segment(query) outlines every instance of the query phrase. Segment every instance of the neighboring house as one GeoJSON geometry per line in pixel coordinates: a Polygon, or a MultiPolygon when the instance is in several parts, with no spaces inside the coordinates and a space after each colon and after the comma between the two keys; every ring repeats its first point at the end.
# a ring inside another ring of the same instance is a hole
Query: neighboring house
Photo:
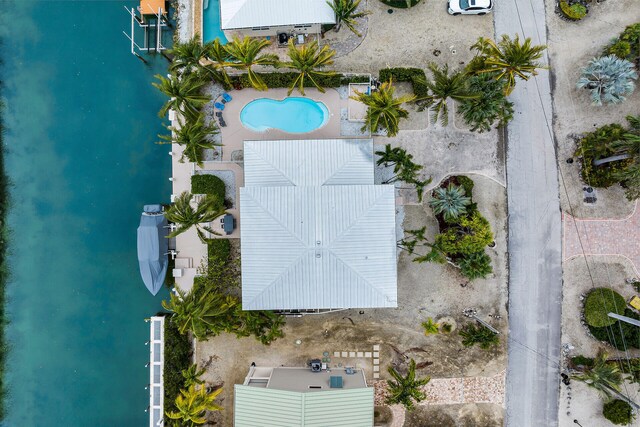
{"type": "Polygon", "coordinates": [[[310,310],[352,308],[397,307],[396,233],[394,185],[374,185],[374,160],[372,140],[353,139],[349,140],[330,140],[244,141],[245,188],[240,188],[242,304],[244,310],[310,310]]]}
{"type": "Polygon", "coordinates": [[[226,30],[235,30],[252,37],[259,36],[274,36],[278,33],[294,33],[299,34],[320,33],[322,24],[335,24],[335,14],[325,0],[220,0],[220,11],[221,29],[226,30]]]}
{"type": "Polygon", "coordinates": [[[364,372],[360,369],[354,369],[351,374],[347,374],[345,369],[335,369],[313,372],[307,368],[283,368],[251,367],[243,385],[235,385],[234,410],[234,427],[293,427],[369,427],[373,426],[374,410],[374,387],[367,387],[364,372]]]}

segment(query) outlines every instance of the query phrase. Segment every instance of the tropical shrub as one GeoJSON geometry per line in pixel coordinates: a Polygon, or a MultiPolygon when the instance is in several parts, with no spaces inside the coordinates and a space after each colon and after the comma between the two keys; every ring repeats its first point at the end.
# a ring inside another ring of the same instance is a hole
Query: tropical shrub
{"type": "Polygon", "coordinates": [[[640,58],[640,23],[636,23],[628,26],[625,29],[621,34],[619,38],[621,40],[629,43],[631,50],[630,55],[627,59],[631,60],[636,62],[636,65],[640,66],[637,62],[640,58]]]}
{"type": "Polygon", "coordinates": [[[441,323],[441,325],[440,332],[444,334],[448,334],[452,331],[453,327],[450,323],[441,323]]]}
{"type": "Polygon", "coordinates": [[[358,12],[357,10],[362,0],[332,0],[325,2],[333,9],[336,19],[336,25],[333,27],[337,33],[340,29],[342,24],[346,24],[347,28],[359,37],[362,35],[357,31],[355,27],[357,23],[355,19],[363,17],[371,13],[367,11],[362,11],[358,12]]]}
{"type": "Polygon", "coordinates": [[[413,90],[416,100],[422,100],[428,98],[429,94],[429,89],[426,83],[426,75],[423,69],[417,68],[384,68],[379,71],[379,80],[384,81],[408,82],[412,83],[413,90]]]}
{"type": "Polygon", "coordinates": [[[466,214],[466,206],[471,203],[471,198],[465,195],[465,191],[463,187],[450,184],[446,188],[440,187],[436,188],[433,192],[433,196],[429,203],[436,215],[442,214],[445,221],[450,222],[457,220],[462,215],[466,214]]]}
{"type": "Polygon", "coordinates": [[[422,389],[430,381],[430,377],[420,378],[416,378],[416,372],[415,374],[416,364],[412,358],[406,376],[403,376],[391,366],[388,367],[388,373],[392,376],[393,380],[387,380],[388,390],[389,395],[386,400],[386,404],[401,404],[407,409],[412,409],[415,402],[419,402],[425,399],[426,395],[422,389]]]}
{"type": "Polygon", "coordinates": [[[193,194],[207,194],[216,196],[220,200],[225,200],[226,192],[226,187],[224,181],[215,175],[209,174],[197,174],[191,176],[191,190],[193,194]]]}
{"type": "Polygon", "coordinates": [[[480,278],[485,278],[493,272],[490,258],[484,251],[480,252],[464,255],[458,262],[462,275],[471,280],[474,280],[480,278]]]}
{"type": "Polygon", "coordinates": [[[606,49],[606,55],[614,55],[619,58],[623,59],[627,59],[631,53],[631,45],[626,41],[622,40],[618,40],[606,49]]]}
{"type": "Polygon", "coordinates": [[[174,425],[181,427],[191,427],[204,424],[207,422],[205,415],[207,411],[221,411],[223,408],[214,403],[217,396],[222,392],[222,388],[209,393],[205,387],[196,388],[193,384],[186,389],[180,390],[180,394],[175,398],[175,411],[166,412],[166,416],[171,420],[178,420],[174,425]]]}
{"type": "Polygon", "coordinates": [[[184,388],[188,388],[192,385],[198,385],[203,384],[206,382],[200,378],[207,370],[203,368],[198,368],[198,364],[191,364],[188,368],[181,371],[184,381],[184,388]]]}
{"type": "Polygon", "coordinates": [[[426,322],[422,322],[422,326],[424,330],[424,334],[427,336],[440,333],[439,332],[439,326],[441,326],[432,319],[434,318],[429,317],[426,322]]]}
{"type": "Polygon", "coordinates": [[[180,333],[176,324],[170,317],[166,317],[164,325],[164,400],[164,412],[176,410],[175,403],[175,399],[184,387],[185,379],[182,374],[183,370],[188,369],[191,363],[191,358],[192,352],[191,341],[189,337],[180,333]]]}
{"type": "Polygon", "coordinates": [[[397,8],[410,8],[418,4],[421,0],[379,0],[385,5],[397,8]]]}
{"type": "Polygon", "coordinates": [[[208,241],[208,259],[214,258],[220,265],[226,265],[230,258],[231,248],[229,239],[212,239],[208,241]]]}
{"type": "Polygon", "coordinates": [[[470,347],[477,344],[481,347],[479,348],[486,350],[496,346],[499,344],[500,340],[498,335],[483,325],[477,325],[469,323],[460,329],[459,334],[463,339],[462,344],[466,347],[470,347]]]}
{"type": "Polygon", "coordinates": [[[390,183],[398,181],[403,181],[409,184],[415,185],[419,202],[422,202],[423,193],[424,188],[431,182],[431,178],[424,180],[419,180],[419,173],[423,166],[417,164],[412,161],[413,156],[403,149],[399,147],[392,148],[390,144],[385,144],[385,151],[376,151],[375,154],[379,157],[376,163],[378,166],[383,165],[386,167],[393,166],[393,176],[385,181],[385,183],[390,183]]]}
{"type": "Polygon", "coordinates": [[[365,131],[377,132],[384,131],[388,137],[396,136],[399,131],[399,121],[408,117],[408,111],[402,108],[402,104],[414,100],[416,96],[404,96],[394,97],[395,89],[390,81],[382,84],[377,90],[367,94],[356,91],[356,95],[349,97],[368,106],[364,125],[361,130],[365,131]]]}
{"type": "Polygon", "coordinates": [[[461,186],[464,190],[466,196],[472,199],[473,195],[474,181],[470,178],[466,176],[462,175],[458,175],[454,177],[457,182],[457,184],[461,186]]]}
{"type": "Polygon", "coordinates": [[[504,33],[498,42],[482,37],[471,47],[477,54],[476,58],[470,63],[468,69],[478,74],[488,73],[494,77],[505,82],[505,94],[509,95],[515,87],[516,78],[527,80],[532,76],[537,75],[537,69],[546,68],[542,63],[537,61],[542,58],[546,45],[532,45],[531,38],[526,38],[522,43],[517,33],[514,39],[504,33]]]}
{"type": "MultiPolygon", "coordinates": [[[[616,320],[613,324],[603,327],[596,327],[589,325],[588,326],[590,332],[597,340],[608,343],[615,348],[619,350],[624,351],[629,348],[640,348],[640,331],[638,327],[622,321],[616,320]]],[[[640,316],[633,310],[626,308],[623,314],[625,316],[636,320],[640,320],[640,316]]]]}
{"type": "Polygon", "coordinates": [[[618,104],[624,102],[627,96],[634,92],[635,86],[634,80],[638,79],[638,75],[634,68],[633,64],[625,59],[621,59],[613,55],[609,55],[603,57],[592,59],[586,67],[582,69],[581,76],[575,86],[580,89],[583,88],[590,90],[592,105],[600,106],[604,104],[618,104]]]}
{"type": "Polygon", "coordinates": [[[336,74],[335,71],[327,70],[322,72],[320,69],[333,64],[333,58],[336,52],[325,45],[321,49],[316,41],[299,46],[295,46],[291,38],[288,45],[288,55],[291,60],[279,65],[296,70],[298,75],[289,87],[288,96],[297,88],[300,93],[304,95],[305,80],[311,82],[319,91],[324,93],[325,89],[316,80],[319,76],[328,77],[336,74]]]}
{"type": "Polygon", "coordinates": [[[592,326],[599,327],[610,326],[617,321],[607,315],[611,312],[618,314],[623,314],[626,307],[626,303],[623,297],[612,289],[608,288],[596,288],[591,291],[585,299],[584,306],[584,316],[587,323],[592,326]]]}
{"type": "Polygon", "coordinates": [[[624,128],[618,124],[609,124],[601,127],[592,132],[586,134],[580,139],[575,155],[582,158],[582,168],[581,173],[583,181],[589,185],[595,187],[608,187],[620,181],[616,177],[617,172],[626,168],[632,161],[628,159],[615,162],[611,162],[596,166],[592,163],[596,160],[603,159],[616,154],[611,145],[613,142],[621,140],[626,132],[624,128]]]}
{"type": "Polygon", "coordinates": [[[602,415],[612,423],[618,425],[628,425],[633,421],[635,417],[631,405],[625,401],[618,399],[614,399],[604,404],[602,415]]]}
{"type": "Polygon", "coordinates": [[[470,92],[479,93],[480,97],[467,99],[461,102],[458,107],[458,112],[462,115],[465,122],[470,127],[472,131],[481,133],[490,130],[492,126],[505,126],[513,117],[514,112],[513,103],[509,101],[505,95],[505,85],[504,81],[496,80],[489,74],[481,74],[468,78],[470,92]]]}
{"type": "Polygon", "coordinates": [[[435,243],[446,253],[450,255],[462,255],[471,254],[484,251],[485,247],[489,245],[493,240],[493,235],[488,221],[479,213],[479,212],[475,212],[470,216],[461,216],[457,224],[453,224],[442,233],[436,236],[435,243]]]}
{"type": "Polygon", "coordinates": [[[575,3],[571,4],[567,1],[561,0],[559,4],[561,10],[564,16],[570,19],[575,21],[580,20],[586,16],[587,12],[587,8],[583,4],[579,3],[575,3]]]}
{"type": "Polygon", "coordinates": [[[431,118],[434,123],[440,118],[441,124],[445,127],[448,123],[448,106],[447,101],[450,99],[455,101],[462,102],[480,98],[481,94],[470,91],[468,77],[465,71],[461,70],[450,73],[448,65],[440,67],[433,63],[428,66],[434,79],[425,81],[425,85],[429,88],[431,95],[429,96],[427,105],[431,107],[431,118]]]}
{"type": "Polygon", "coordinates": [[[605,398],[611,397],[616,392],[620,392],[623,377],[617,363],[611,363],[607,360],[608,355],[604,350],[600,349],[591,366],[583,366],[583,370],[571,376],[573,378],[584,383],[593,388],[605,398]]]}

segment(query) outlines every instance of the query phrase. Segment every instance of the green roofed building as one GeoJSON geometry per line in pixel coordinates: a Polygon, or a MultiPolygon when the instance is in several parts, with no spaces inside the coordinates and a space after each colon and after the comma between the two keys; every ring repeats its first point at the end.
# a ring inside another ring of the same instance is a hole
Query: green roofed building
{"type": "Polygon", "coordinates": [[[307,368],[281,368],[251,367],[243,385],[235,385],[234,418],[236,427],[290,427],[294,426],[307,427],[369,427],[373,426],[374,408],[374,389],[367,386],[363,371],[359,369],[324,369],[318,372],[314,372],[307,368]]]}

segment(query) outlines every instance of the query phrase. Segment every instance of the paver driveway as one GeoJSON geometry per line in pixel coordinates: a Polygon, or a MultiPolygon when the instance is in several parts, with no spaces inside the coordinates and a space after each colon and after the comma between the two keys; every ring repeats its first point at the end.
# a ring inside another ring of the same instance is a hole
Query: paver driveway
{"type": "Polygon", "coordinates": [[[575,257],[583,255],[583,247],[585,255],[613,255],[622,256],[630,260],[636,273],[640,272],[640,215],[636,205],[633,212],[629,217],[622,219],[576,219],[567,213],[563,213],[563,257],[565,261],[575,257]]]}

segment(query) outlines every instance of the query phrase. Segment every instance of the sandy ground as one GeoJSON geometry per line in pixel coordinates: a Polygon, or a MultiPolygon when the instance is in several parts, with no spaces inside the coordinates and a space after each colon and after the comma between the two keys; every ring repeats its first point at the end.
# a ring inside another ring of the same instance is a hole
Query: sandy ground
{"type": "Polygon", "coordinates": [[[633,211],[633,203],[627,201],[620,186],[616,185],[606,189],[598,189],[598,202],[594,205],[584,205],[582,190],[584,184],[579,177],[580,166],[577,160],[572,164],[567,164],[566,159],[572,157],[576,147],[574,136],[583,133],[592,131],[597,127],[611,123],[622,123],[626,126],[625,115],[640,113],[640,90],[636,90],[623,104],[599,107],[591,106],[588,91],[574,88],[581,70],[592,58],[600,55],[604,47],[630,24],[640,21],[640,9],[636,0],[616,0],[592,5],[589,15],[579,23],[563,21],[553,10],[555,2],[547,1],[547,15],[549,50],[552,78],[554,85],[554,129],[557,140],[559,166],[561,170],[560,192],[563,209],[567,210],[569,201],[577,217],[606,217],[613,218],[624,217],[633,211]],[[563,175],[567,192],[566,194],[562,180],[563,175]]]}
{"type": "Polygon", "coordinates": [[[422,406],[407,414],[404,426],[407,427],[497,427],[503,425],[503,410],[501,406],[492,404],[476,404],[472,405],[466,404],[464,405],[444,405],[422,406]]]}
{"type": "Polygon", "coordinates": [[[374,72],[385,67],[405,66],[426,68],[428,62],[449,63],[452,68],[471,59],[473,55],[468,48],[481,36],[493,37],[493,21],[491,15],[483,16],[454,17],[447,14],[445,1],[426,0],[409,9],[393,9],[394,13],[387,13],[389,7],[376,0],[370,0],[366,8],[370,11],[367,36],[357,48],[348,55],[336,59],[335,69],[345,72],[374,72]],[[441,52],[439,56],[432,54],[436,49],[441,52]]]}
{"type": "MultiPolygon", "coordinates": [[[[196,358],[199,364],[208,368],[204,378],[210,384],[222,384],[225,390],[221,400],[225,410],[214,416],[224,425],[230,425],[232,417],[233,384],[242,383],[251,362],[265,366],[303,366],[309,359],[322,356],[322,352],[349,351],[362,352],[371,351],[375,343],[380,345],[380,379],[386,379],[389,363],[400,367],[410,358],[431,364],[418,372],[436,378],[482,376],[492,376],[503,371],[506,363],[506,345],[504,340],[497,349],[488,351],[462,347],[460,337],[455,333],[425,337],[419,324],[429,317],[437,319],[450,315],[458,327],[470,321],[462,315],[463,308],[476,307],[479,316],[503,332],[503,336],[507,333],[506,312],[507,293],[506,268],[506,208],[506,200],[504,188],[490,179],[473,175],[475,182],[474,199],[491,224],[496,237],[497,247],[487,251],[493,260],[495,274],[484,280],[477,280],[463,288],[460,284],[466,282],[453,268],[445,265],[413,263],[406,254],[402,253],[399,260],[398,291],[398,309],[349,310],[337,313],[288,319],[285,330],[286,336],[266,348],[252,338],[237,339],[228,335],[219,336],[198,344],[196,358]],[[497,320],[488,315],[500,315],[503,319],[497,320]]],[[[436,223],[430,209],[423,206],[405,206],[405,228],[414,228],[427,224],[431,232],[435,232],[436,223]]],[[[332,358],[331,364],[357,365],[364,368],[368,380],[373,378],[372,359],[354,357],[332,358]]]]}

